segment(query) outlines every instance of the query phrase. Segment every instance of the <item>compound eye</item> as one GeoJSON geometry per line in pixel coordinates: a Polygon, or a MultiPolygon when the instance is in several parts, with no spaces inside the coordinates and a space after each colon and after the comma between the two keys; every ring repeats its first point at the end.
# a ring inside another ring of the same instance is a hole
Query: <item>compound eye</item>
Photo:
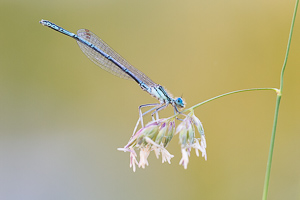
{"type": "Polygon", "coordinates": [[[185,106],[184,103],[183,99],[179,97],[176,99],[176,105],[183,108],[185,106]]]}

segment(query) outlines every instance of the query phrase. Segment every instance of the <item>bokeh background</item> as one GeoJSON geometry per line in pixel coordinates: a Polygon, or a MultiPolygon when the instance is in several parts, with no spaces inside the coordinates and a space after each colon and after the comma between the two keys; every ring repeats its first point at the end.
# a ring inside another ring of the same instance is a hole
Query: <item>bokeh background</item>
{"type": "MultiPolygon", "coordinates": [[[[74,40],[40,25],[38,20],[47,19],[73,32],[80,28],[88,28],[99,36],[132,64],[177,96],[183,95],[188,107],[217,95],[235,90],[259,87],[279,87],[279,79],[285,53],[295,0],[275,1],[242,1],[238,0],[220,1],[197,1],[79,0],[38,0],[1,0],[0,5],[0,177],[0,200],[103,199],[261,199],[273,120],[276,95],[273,91],[260,91],[236,94],[215,101],[198,108],[195,112],[202,122],[206,132],[208,160],[196,157],[193,151],[187,171],[178,165],[181,155],[177,136],[172,142],[168,149],[174,156],[171,165],[158,161],[152,153],[149,158],[150,165],[145,169],[139,169],[134,173],[129,167],[129,154],[117,151],[117,147],[123,147],[131,135],[138,116],[138,105],[157,101],[140,89],[136,83],[113,76],[93,64],[80,50],[74,40]]],[[[296,20],[290,54],[285,75],[284,90],[280,109],[278,127],[270,182],[269,199],[300,199],[300,166],[299,85],[300,21],[299,16],[296,20]]],[[[170,107],[162,116],[167,116],[173,111],[170,107]]]]}

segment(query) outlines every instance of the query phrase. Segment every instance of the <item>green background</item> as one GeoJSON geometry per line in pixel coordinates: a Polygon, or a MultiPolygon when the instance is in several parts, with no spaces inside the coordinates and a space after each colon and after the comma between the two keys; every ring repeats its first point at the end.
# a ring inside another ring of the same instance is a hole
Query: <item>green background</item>
{"type": "MultiPolygon", "coordinates": [[[[40,25],[38,20],[47,19],[73,32],[81,28],[90,29],[136,67],[177,96],[183,95],[188,107],[217,95],[235,90],[259,87],[279,87],[279,77],[285,53],[295,0],[275,1],[242,1],[238,0],[220,1],[201,0],[193,1],[126,1],[116,0],[108,1],[79,0],[27,1],[1,0],[0,6],[0,200],[101,199],[261,199],[273,119],[276,94],[272,91],[259,91],[236,94],[212,102],[196,109],[195,113],[203,123],[206,132],[208,160],[196,157],[193,151],[187,171],[178,165],[181,155],[177,135],[167,149],[175,156],[170,165],[157,160],[152,152],[149,158],[149,166],[145,169],[138,169],[134,174],[129,167],[129,154],[117,151],[117,147],[123,147],[131,135],[138,116],[138,105],[158,102],[141,90],[135,82],[124,80],[109,74],[92,63],[80,50],[74,40],[40,25]]],[[[284,89],[281,103],[270,184],[269,199],[300,199],[300,168],[299,83],[300,24],[297,17],[285,76],[284,89]]],[[[168,116],[173,112],[170,108],[160,116],[168,116]]]]}

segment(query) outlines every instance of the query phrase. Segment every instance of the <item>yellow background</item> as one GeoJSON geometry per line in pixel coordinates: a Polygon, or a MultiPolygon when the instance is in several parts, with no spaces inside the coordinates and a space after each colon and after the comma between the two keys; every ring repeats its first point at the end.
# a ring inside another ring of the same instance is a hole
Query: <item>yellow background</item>
{"type": "MultiPolygon", "coordinates": [[[[135,82],[124,80],[109,74],[92,63],[80,50],[74,40],[40,25],[38,20],[47,19],[72,32],[82,28],[90,29],[133,65],[177,96],[183,95],[188,107],[217,95],[235,90],[259,87],[279,87],[279,77],[285,53],[295,0],[275,1],[242,1],[238,0],[220,1],[203,0],[191,1],[127,1],[115,0],[111,1],[91,0],[18,1],[2,0],[0,4],[0,192],[0,199],[6,200],[99,199],[251,199],[261,199],[270,140],[276,95],[271,91],[260,91],[237,94],[223,98],[200,107],[195,112],[202,122],[206,133],[208,160],[196,157],[193,151],[187,171],[178,165],[181,155],[176,135],[168,149],[175,156],[170,165],[157,160],[152,152],[149,158],[150,165],[145,169],[138,169],[134,174],[129,167],[129,154],[116,151],[127,143],[138,117],[138,105],[158,102],[141,90],[135,82]]],[[[300,199],[300,168],[299,83],[300,24],[298,15],[285,76],[284,89],[280,110],[270,183],[269,200],[300,199]]],[[[162,116],[167,116],[173,111],[170,107],[162,116]]]]}

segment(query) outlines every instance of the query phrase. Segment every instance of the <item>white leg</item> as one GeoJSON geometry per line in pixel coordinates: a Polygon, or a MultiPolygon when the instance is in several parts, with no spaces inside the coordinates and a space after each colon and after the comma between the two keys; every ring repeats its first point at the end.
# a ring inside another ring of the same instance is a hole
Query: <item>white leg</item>
{"type": "Polygon", "coordinates": [[[168,103],[164,104],[160,104],[159,108],[158,106],[157,106],[155,111],[151,114],[151,115],[153,119],[153,115],[156,114],[156,118],[158,121],[159,117],[158,112],[161,110],[165,109],[168,105],[168,103]]]}
{"type": "Polygon", "coordinates": [[[148,113],[160,106],[162,105],[158,103],[153,103],[155,104],[147,104],[139,106],[139,119],[138,123],[139,121],[141,122],[141,126],[144,127],[143,120],[143,116],[148,113]],[[144,113],[143,114],[141,109],[144,107],[148,107],[151,106],[155,106],[144,113]]]}
{"type": "Polygon", "coordinates": [[[135,127],[133,133],[131,137],[133,137],[133,136],[135,133],[140,121],[140,117],[139,117],[135,127]]]}

